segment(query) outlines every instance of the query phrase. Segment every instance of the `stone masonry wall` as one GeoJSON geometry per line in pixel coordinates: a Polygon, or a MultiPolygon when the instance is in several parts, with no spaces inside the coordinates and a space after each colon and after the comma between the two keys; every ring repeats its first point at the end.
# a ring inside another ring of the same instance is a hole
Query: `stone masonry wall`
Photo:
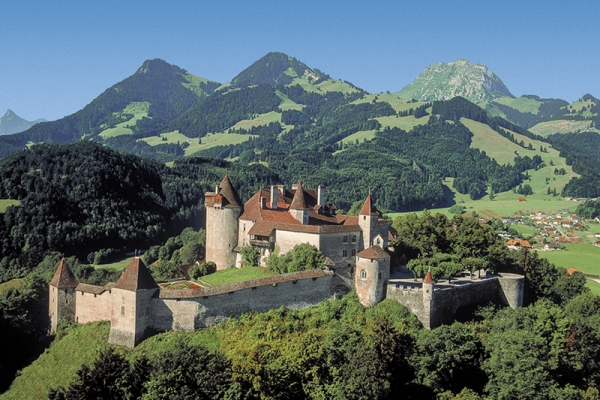
{"type": "Polygon", "coordinates": [[[87,323],[97,321],[108,321],[111,319],[112,301],[111,291],[106,291],[101,294],[95,295],[96,294],[79,291],[76,291],[76,307],[75,320],[80,323],[87,323]]]}
{"type": "Polygon", "coordinates": [[[188,331],[213,325],[251,311],[262,312],[283,307],[291,309],[299,309],[318,304],[324,300],[333,299],[333,288],[342,281],[331,272],[315,271],[319,276],[296,279],[294,275],[270,277],[277,278],[279,282],[240,288],[230,285],[232,290],[228,291],[226,287],[219,287],[221,292],[199,297],[177,297],[176,293],[163,293],[160,298],[152,298],[151,303],[151,328],[157,331],[177,330],[188,331]]]}

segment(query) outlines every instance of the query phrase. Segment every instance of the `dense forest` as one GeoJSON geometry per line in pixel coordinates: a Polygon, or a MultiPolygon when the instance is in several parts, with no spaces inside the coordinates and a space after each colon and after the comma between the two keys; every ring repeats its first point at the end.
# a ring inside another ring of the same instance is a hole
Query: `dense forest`
{"type": "Polygon", "coordinates": [[[246,199],[262,185],[281,183],[276,174],[259,164],[248,167],[221,160],[196,158],[178,160],[171,168],[152,160],[122,154],[92,142],[80,142],[67,146],[51,144],[38,145],[0,160],[0,198],[18,199],[21,204],[8,208],[2,216],[4,222],[0,227],[0,281],[23,276],[42,260],[45,254],[56,251],[90,261],[103,254],[116,256],[162,242],[189,226],[199,227],[202,222],[204,192],[214,189],[214,185],[221,181],[227,170],[242,197],[246,199]]]}
{"type": "Polygon", "coordinates": [[[560,151],[560,156],[565,157],[567,165],[572,165],[573,171],[581,175],[570,180],[565,187],[562,194],[565,196],[580,197],[600,197],[600,154],[598,150],[600,147],[600,135],[595,132],[585,132],[583,133],[571,134],[567,135],[557,134],[549,136],[548,140],[554,147],[560,151]]]}

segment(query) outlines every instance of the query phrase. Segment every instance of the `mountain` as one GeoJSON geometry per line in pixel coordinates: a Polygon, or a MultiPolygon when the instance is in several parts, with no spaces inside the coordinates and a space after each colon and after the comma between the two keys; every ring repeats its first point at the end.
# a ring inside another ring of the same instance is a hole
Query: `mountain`
{"type": "Polygon", "coordinates": [[[321,80],[329,77],[317,70],[313,70],[303,63],[292,57],[282,53],[276,52],[270,52],[234,77],[231,82],[234,86],[243,87],[265,84],[290,84],[294,79],[306,77],[309,81],[316,83],[321,80]]]}
{"type": "Polygon", "coordinates": [[[45,121],[46,120],[40,119],[33,121],[28,121],[16,115],[13,111],[9,109],[6,112],[4,116],[0,118],[0,135],[6,135],[21,132],[26,130],[37,123],[45,121]]]}
{"type": "Polygon", "coordinates": [[[126,134],[134,134],[142,136],[149,136],[157,133],[162,126],[180,115],[197,102],[211,94],[220,84],[191,74],[184,70],[159,59],[145,61],[141,67],[131,76],[109,88],[81,110],[56,121],[40,123],[21,133],[3,138],[0,156],[4,156],[15,150],[24,147],[27,142],[42,142],[69,143],[84,139],[102,140],[104,138],[126,134]]]}
{"type": "Polygon", "coordinates": [[[414,81],[396,94],[399,98],[412,99],[419,101],[448,100],[460,96],[476,103],[483,101],[490,101],[503,96],[514,97],[498,76],[497,76],[481,63],[473,64],[465,60],[458,60],[453,62],[433,64],[424,69],[414,81]]]}

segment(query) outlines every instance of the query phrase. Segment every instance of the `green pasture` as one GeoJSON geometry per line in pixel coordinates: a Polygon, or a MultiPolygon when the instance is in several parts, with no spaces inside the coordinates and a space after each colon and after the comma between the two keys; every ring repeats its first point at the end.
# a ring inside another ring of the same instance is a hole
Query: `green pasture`
{"type": "Polygon", "coordinates": [[[567,133],[585,131],[592,131],[600,133],[600,130],[591,128],[590,127],[591,122],[589,121],[558,120],[553,121],[542,122],[537,124],[529,129],[529,131],[537,135],[544,137],[556,133],[567,133]]]}
{"type": "Polygon", "coordinates": [[[17,279],[13,279],[9,281],[2,283],[0,283],[0,294],[7,290],[12,289],[18,288],[20,285],[22,281],[22,279],[18,278],[17,279]]]}
{"type": "Polygon", "coordinates": [[[16,205],[14,206],[16,206],[20,204],[20,202],[19,200],[7,199],[0,199],[0,214],[1,214],[5,213],[6,209],[10,206],[16,205]]]}
{"type": "Polygon", "coordinates": [[[261,267],[246,267],[242,268],[232,268],[221,270],[211,274],[203,276],[201,279],[211,285],[216,286],[233,283],[245,281],[268,276],[277,275],[276,273],[269,271],[265,268],[261,267]]]}
{"type": "Polygon", "coordinates": [[[587,279],[586,283],[586,287],[588,287],[592,293],[598,296],[600,296],[600,283],[597,282],[590,279],[587,279]]]}
{"type": "Polygon", "coordinates": [[[134,257],[129,257],[113,263],[112,263],[97,265],[91,265],[95,268],[111,269],[114,270],[121,271],[128,267],[132,261],[134,257]]]}
{"type": "Polygon", "coordinates": [[[276,93],[278,97],[282,100],[282,102],[279,106],[280,109],[284,111],[289,110],[294,110],[301,111],[305,106],[294,102],[286,95],[278,91],[276,93]]]}
{"type": "Polygon", "coordinates": [[[521,224],[511,224],[511,226],[510,227],[514,229],[518,232],[525,237],[532,237],[538,234],[539,230],[527,225],[521,224]]]}
{"type": "Polygon", "coordinates": [[[543,103],[539,101],[532,98],[522,97],[516,98],[506,97],[502,97],[494,100],[495,102],[515,109],[523,113],[528,113],[536,115],[539,113],[539,107],[543,103]]]}
{"type": "Polygon", "coordinates": [[[592,107],[596,103],[591,100],[587,100],[579,99],[579,100],[573,103],[569,106],[566,107],[570,110],[575,110],[576,112],[584,117],[590,117],[595,116],[598,114],[590,112],[590,107],[592,107]],[[586,110],[584,112],[583,109],[585,106],[586,110]]]}
{"type": "Polygon", "coordinates": [[[66,327],[63,338],[55,339],[50,348],[31,364],[23,369],[13,382],[9,390],[0,395],[0,400],[47,399],[49,389],[69,385],[82,365],[90,365],[94,362],[101,351],[109,347],[107,343],[110,324],[106,322],[66,327]]]}
{"type": "Polygon", "coordinates": [[[243,120],[238,122],[230,128],[224,130],[223,132],[226,132],[230,129],[244,129],[248,130],[253,127],[267,125],[273,122],[281,122],[281,113],[274,111],[262,114],[260,114],[255,118],[251,120],[243,120]]]}
{"type": "Polygon", "coordinates": [[[112,113],[115,115],[127,114],[131,114],[134,116],[127,121],[117,124],[114,128],[110,128],[106,129],[99,134],[102,138],[106,138],[129,134],[131,134],[134,132],[128,127],[135,126],[137,122],[143,118],[148,116],[148,111],[150,106],[150,102],[131,102],[121,113],[112,113]]]}
{"type": "Polygon", "coordinates": [[[424,102],[410,102],[405,99],[401,99],[397,96],[393,94],[385,94],[382,93],[378,94],[370,94],[363,97],[354,101],[352,104],[371,103],[375,100],[377,102],[385,102],[389,103],[396,112],[407,111],[411,109],[415,109],[427,103],[424,102]]]}
{"type": "Polygon", "coordinates": [[[597,247],[590,244],[576,243],[566,243],[563,250],[544,252],[538,252],[539,256],[546,259],[555,265],[567,268],[574,268],[586,274],[596,275],[600,276],[600,247],[597,247]]]}
{"type": "Polygon", "coordinates": [[[224,133],[208,134],[207,136],[200,138],[190,138],[180,133],[177,129],[176,131],[160,134],[160,136],[156,136],[140,139],[152,146],[169,143],[182,143],[186,142],[190,145],[185,150],[185,155],[188,156],[196,152],[217,146],[243,143],[249,139],[252,135],[230,134],[224,133]],[[166,137],[166,141],[162,139],[166,137]]]}
{"type": "Polygon", "coordinates": [[[202,90],[201,85],[210,82],[208,79],[202,78],[187,72],[184,76],[187,82],[182,82],[182,85],[188,89],[191,90],[199,96],[204,96],[206,93],[202,90]]]}

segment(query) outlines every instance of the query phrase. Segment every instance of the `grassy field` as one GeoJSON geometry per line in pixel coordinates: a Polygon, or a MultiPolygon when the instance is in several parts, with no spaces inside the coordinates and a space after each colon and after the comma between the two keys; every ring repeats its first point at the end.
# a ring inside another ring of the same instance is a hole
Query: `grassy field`
{"type": "Polygon", "coordinates": [[[129,265],[132,261],[134,257],[129,257],[124,259],[117,262],[107,264],[95,265],[91,265],[95,268],[113,269],[114,270],[121,271],[128,267],[129,265]]]}
{"type": "Polygon", "coordinates": [[[16,278],[18,279],[13,279],[9,281],[2,283],[0,283],[0,293],[1,293],[9,289],[15,288],[19,287],[22,281],[22,279],[16,278]]]}
{"type": "Polygon", "coordinates": [[[132,118],[127,121],[118,124],[113,128],[106,129],[99,134],[100,137],[106,138],[129,134],[134,133],[128,126],[135,126],[136,123],[144,117],[147,117],[150,104],[149,102],[132,102],[120,113],[113,113],[116,114],[132,114],[134,118],[132,118]]]}
{"type": "Polygon", "coordinates": [[[538,252],[539,256],[546,259],[558,266],[569,268],[575,268],[586,274],[596,275],[600,276],[600,248],[589,244],[579,244],[572,243],[564,245],[564,249],[559,251],[543,252],[538,252]]]}
{"type": "Polygon", "coordinates": [[[215,273],[207,275],[201,278],[204,281],[214,286],[216,286],[233,283],[254,279],[262,277],[276,275],[276,273],[268,271],[266,268],[258,267],[245,267],[243,268],[232,268],[215,272],[215,273]]]}
{"type": "Polygon", "coordinates": [[[529,131],[537,135],[544,137],[554,133],[566,133],[582,131],[594,131],[600,133],[600,130],[596,129],[591,129],[590,126],[591,122],[589,121],[555,120],[557,121],[552,121],[542,122],[537,124],[529,129],[529,131]]]}
{"type": "Polygon", "coordinates": [[[295,110],[300,111],[306,106],[296,103],[287,97],[288,96],[278,91],[276,93],[278,97],[282,100],[282,102],[279,106],[280,109],[284,111],[289,110],[295,110]]]}
{"type": "Polygon", "coordinates": [[[20,375],[16,378],[8,391],[0,395],[0,400],[47,399],[48,389],[60,386],[66,386],[74,379],[76,371],[84,364],[89,365],[95,361],[100,351],[108,347],[109,322],[75,326],[67,328],[65,336],[59,340],[55,340],[49,349],[30,365],[22,370],[20,375]]]}
{"type": "Polygon", "coordinates": [[[597,282],[590,279],[588,279],[586,283],[586,287],[588,287],[592,293],[598,296],[600,296],[600,283],[597,282]]]}
{"type": "Polygon", "coordinates": [[[1,214],[5,213],[6,209],[10,206],[15,205],[19,205],[21,201],[17,200],[7,199],[0,199],[0,214],[1,214]]]}
{"type": "Polygon", "coordinates": [[[208,149],[212,147],[223,145],[238,144],[246,141],[253,135],[245,135],[221,133],[214,134],[210,134],[200,139],[196,138],[190,138],[180,133],[177,129],[176,131],[161,134],[160,136],[156,136],[140,139],[152,146],[169,143],[182,143],[186,142],[190,145],[185,150],[185,155],[188,156],[198,151],[208,149]],[[166,141],[162,139],[166,137],[166,141]]]}
{"type": "Polygon", "coordinates": [[[538,114],[540,105],[543,103],[531,98],[522,97],[516,98],[506,97],[502,97],[495,100],[497,103],[505,105],[515,109],[523,113],[530,113],[536,115],[538,114]]]}

